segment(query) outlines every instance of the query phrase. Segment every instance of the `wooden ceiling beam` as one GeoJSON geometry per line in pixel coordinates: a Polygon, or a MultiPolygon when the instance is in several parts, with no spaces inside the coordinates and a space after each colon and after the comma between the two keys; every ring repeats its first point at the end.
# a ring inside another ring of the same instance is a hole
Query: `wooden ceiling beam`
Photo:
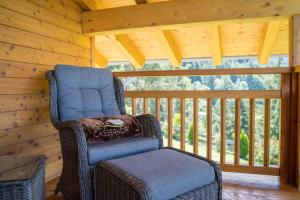
{"type": "Polygon", "coordinates": [[[102,55],[98,50],[95,50],[95,65],[98,66],[105,67],[109,64],[108,63],[107,59],[103,56],[102,55]]]}
{"type": "Polygon", "coordinates": [[[84,10],[95,10],[104,9],[104,7],[101,2],[101,0],[74,0],[75,3],[84,10]]]}
{"type": "Polygon", "coordinates": [[[126,34],[118,34],[116,35],[112,35],[108,36],[115,45],[120,48],[120,49],[127,57],[132,65],[137,68],[141,68],[144,64],[145,63],[145,59],[143,55],[140,52],[132,43],[126,34]]]}
{"type": "Polygon", "coordinates": [[[119,31],[124,31],[149,28],[172,29],[176,26],[201,24],[214,22],[219,24],[223,22],[226,23],[234,21],[239,22],[249,18],[255,21],[262,17],[265,17],[274,19],[288,16],[300,13],[300,0],[274,0],[269,2],[258,0],[244,1],[246,0],[205,0],[201,1],[197,0],[172,0],[162,2],[150,3],[114,8],[83,12],[82,17],[82,27],[83,33],[95,34],[104,32],[107,34],[111,33],[115,34],[119,31]]]}
{"type": "Polygon", "coordinates": [[[182,61],[182,57],[179,50],[177,46],[174,38],[172,35],[171,31],[156,30],[154,32],[160,42],[162,47],[170,62],[174,67],[179,67],[182,61]]]}
{"type": "Polygon", "coordinates": [[[280,25],[280,21],[269,21],[267,25],[264,32],[264,37],[262,40],[261,49],[259,55],[259,62],[262,64],[267,64],[269,60],[271,53],[272,48],[276,40],[280,25]]]}
{"type": "Polygon", "coordinates": [[[215,66],[220,65],[222,65],[222,46],[221,39],[220,26],[218,25],[213,25],[211,26],[212,40],[212,52],[213,62],[215,66]]]}

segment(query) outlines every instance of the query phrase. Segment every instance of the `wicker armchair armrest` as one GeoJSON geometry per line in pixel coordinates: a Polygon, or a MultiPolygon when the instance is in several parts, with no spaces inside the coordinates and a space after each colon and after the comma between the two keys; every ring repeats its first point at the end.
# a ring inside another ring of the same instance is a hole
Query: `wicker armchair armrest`
{"type": "Polygon", "coordinates": [[[157,119],[157,118],[152,115],[148,114],[143,115],[137,116],[136,117],[136,118],[139,122],[141,126],[142,130],[143,136],[149,137],[153,137],[158,139],[159,141],[159,148],[162,148],[163,146],[163,141],[162,134],[161,130],[160,123],[157,119]]]}
{"type": "MultiPolygon", "coordinates": [[[[82,126],[79,121],[67,121],[69,122],[56,123],[55,126],[59,131],[61,143],[64,166],[63,170],[67,171],[63,174],[68,175],[63,178],[59,184],[58,190],[62,190],[60,188],[61,184],[67,184],[67,182],[72,176],[72,179],[76,179],[77,184],[80,189],[80,194],[72,194],[75,196],[81,196],[80,200],[81,199],[92,199],[92,195],[91,178],[89,174],[89,170],[90,168],[88,163],[87,152],[87,144],[85,134],[82,126]]],[[[74,186],[74,191],[78,190],[77,186],[74,186]]]]}
{"type": "Polygon", "coordinates": [[[70,129],[74,131],[74,132],[78,132],[78,134],[83,134],[82,136],[84,136],[84,132],[83,128],[79,121],[69,121],[65,122],[60,122],[55,124],[56,128],[59,129],[70,129]]]}

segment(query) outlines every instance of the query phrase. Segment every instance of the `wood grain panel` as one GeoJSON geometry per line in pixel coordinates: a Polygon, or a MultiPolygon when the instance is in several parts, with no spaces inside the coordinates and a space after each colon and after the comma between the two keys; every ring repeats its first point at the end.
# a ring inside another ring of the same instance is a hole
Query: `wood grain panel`
{"type": "Polygon", "coordinates": [[[17,62],[2,60],[0,60],[0,78],[3,77],[15,78],[40,79],[45,79],[45,73],[48,69],[49,70],[53,69],[54,66],[50,65],[44,65],[25,63],[17,62]]]}
{"type": "Polygon", "coordinates": [[[81,14],[80,10],[75,8],[75,7],[70,5],[63,0],[27,0],[45,8],[46,8],[52,12],[59,14],[65,17],[66,18],[79,22],[81,21],[81,14]]]}
{"type": "Polygon", "coordinates": [[[0,112],[4,112],[22,110],[27,110],[40,108],[44,108],[48,106],[49,104],[49,99],[48,94],[39,94],[35,95],[0,95],[0,112]]]}
{"type": "Polygon", "coordinates": [[[15,144],[20,143],[31,140],[38,137],[42,137],[55,134],[57,133],[57,130],[53,127],[51,122],[45,122],[47,123],[43,123],[25,126],[14,128],[4,130],[0,130],[0,148],[2,147],[9,146],[15,144]]]}
{"type": "Polygon", "coordinates": [[[0,125],[0,129],[8,129],[23,126],[29,125],[33,125],[38,123],[49,122],[50,119],[49,110],[48,108],[41,108],[43,109],[26,110],[10,112],[2,112],[0,113],[0,117],[2,122],[0,125]]]}
{"type": "Polygon", "coordinates": [[[43,94],[48,92],[48,84],[46,81],[46,80],[26,79],[12,78],[0,78],[0,94],[43,94]]]}
{"type": "Polygon", "coordinates": [[[62,160],[57,160],[57,161],[50,163],[46,165],[46,169],[45,174],[46,178],[46,182],[53,179],[54,178],[56,178],[61,173],[62,167],[62,160]]]}
{"type": "Polygon", "coordinates": [[[62,157],[61,150],[60,146],[56,146],[58,147],[55,147],[51,149],[47,150],[43,152],[42,152],[46,157],[47,158],[46,163],[48,164],[54,162],[58,160],[62,160],[62,157]]]}
{"type": "Polygon", "coordinates": [[[88,48],[72,44],[71,43],[62,41],[33,33],[28,32],[14,28],[3,25],[0,25],[0,41],[2,42],[19,45],[22,46],[30,47],[36,49],[41,50],[58,53],[82,58],[86,58],[89,59],[90,57],[90,49],[88,48]]]}
{"type": "Polygon", "coordinates": [[[59,144],[59,138],[57,134],[53,134],[55,135],[50,135],[45,137],[37,138],[31,140],[25,141],[27,142],[20,143],[6,147],[0,148],[0,155],[5,155],[24,154],[28,155],[32,154],[36,154],[42,152],[44,152],[49,149],[57,147],[59,144]]]}
{"type": "Polygon", "coordinates": [[[0,59],[5,60],[15,61],[22,62],[38,64],[53,65],[55,65],[59,63],[61,64],[80,65],[87,66],[91,63],[89,59],[85,59],[72,56],[64,55],[56,53],[44,51],[39,50],[21,46],[0,42],[0,48],[2,49],[0,52],[0,59]]]}
{"type": "Polygon", "coordinates": [[[49,10],[26,0],[8,0],[10,1],[4,0],[0,0],[0,6],[10,9],[25,15],[28,16],[33,17],[42,21],[62,27],[72,31],[80,33],[81,32],[81,28],[80,24],[72,20],[67,19],[61,15],[54,13],[49,10]]]}
{"type": "Polygon", "coordinates": [[[10,1],[0,0],[0,117],[1,121],[0,126],[0,155],[13,154],[43,154],[47,156],[46,175],[46,180],[50,180],[60,175],[62,166],[62,161],[60,144],[57,130],[53,126],[50,120],[48,104],[49,105],[48,83],[45,79],[45,72],[54,68],[55,64],[66,64],[86,66],[90,66],[91,54],[91,42],[90,37],[81,34],[81,9],[71,0],[12,0],[10,1]]]}
{"type": "Polygon", "coordinates": [[[42,35],[64,41],[72,43],[89,48],[90,44],[89,37],[82,35],[78,33],[75,33],[66,29],[53,25],[31,17],[26,16],[16,12],[0,7],[0,24],[6,25],[12,27],[13,27],[30,32],[36,33],[42,35]]]}

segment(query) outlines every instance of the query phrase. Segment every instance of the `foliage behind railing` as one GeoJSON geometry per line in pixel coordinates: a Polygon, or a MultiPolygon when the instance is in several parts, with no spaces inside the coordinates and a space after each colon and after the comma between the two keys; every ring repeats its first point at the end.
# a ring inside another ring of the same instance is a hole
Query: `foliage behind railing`
{"type": "MultiPolygon", "coordinates": [[[[220,162],[221,167],[227,171],[254,173],[275,175],[279,174],[278,162],[279,152],[279,137],[274,139],[271,130],[280,133],[280,108],[281,90],[253,91],[245,90],[225,91],[221,90],[209,91],[188,91],[126,91],[127,103],[128,110],[131,111],[133,115],[145,113],[150,113],[156,115],[161,122],[168,146],[172,146],[195,153],[220,162]],[[234,128],[229,129],[229,123],[234,123],[234,128]],[[272,114],[274,108],[278,115],[272,114]],[[166,113],[165,118],[160,115],[164,112],[166,113]],[[234,132],[233,137],[228,132],[234,132]],[[192,118],[186,117],[192,114],[192,118]],[[244,120],[248,114],[248,120],[244,120]],[[257,138],[261,139],[259,143],[257,138]],[[218,127],[214,126],[218,123],[218,127]]],[[[226,74],[242,74],[246,72],[253,74],[259,73],[270,74],[274,73],[277,74],[289,73],[289,68],[274,68],[272,69],[265,68],[256,70],[240,69],[228,70],[200,70],[189,72],[193,75],[198,74],[212,75],[215,73],[219,75],[226,74]]],[[[137,72],[138,76],[156,76],[160,74],[155,72],[137,72]]],[[[167,75],[181,75],[180,70],[167,75]]],[[[114,74],[119,76],[124,77],[126,72],[123,72],[114,74]]],[[[134,71],[126,76],[134,76],[134,71]]],[[[182,74],[187,75],[190,73],[186,71],[182,74]]]]}

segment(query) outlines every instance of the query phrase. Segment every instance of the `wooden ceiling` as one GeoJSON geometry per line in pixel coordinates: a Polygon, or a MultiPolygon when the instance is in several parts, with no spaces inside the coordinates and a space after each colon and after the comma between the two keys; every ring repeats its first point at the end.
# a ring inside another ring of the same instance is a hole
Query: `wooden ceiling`
{"type": "MultiPolygon", "coordinates": [[[[232,23],[214,24],[207,23],[202,25],[178,26],[171,27],[167,30],[155,29],[157,28],[133,30],[118,34],[108,32],[103,34],[95,35],[95,46],[99,65],[104,65],[108,62],[118,61],[129,61],[133,66],[138,67],[142,66],[146,60],[154,60],[169,59],[170,63],[175,66],[180,65],[182,59],[199,58],[205,58],[212,57],[215,65],[222,65],[222,57],[233,56],[258,56],[262,64],[268,63],[270,55],[285,54],[289,54],[289,16],[278,20],[255,20],[232,23]]],[[[141,4],[149,4],[161,1],[162,0],[75,0],[84,10],[94,10],[105,9],[114,10],[112,8],[141,4]]],[[[136,16],[142,18],[144,16],[136,16]]]]}

